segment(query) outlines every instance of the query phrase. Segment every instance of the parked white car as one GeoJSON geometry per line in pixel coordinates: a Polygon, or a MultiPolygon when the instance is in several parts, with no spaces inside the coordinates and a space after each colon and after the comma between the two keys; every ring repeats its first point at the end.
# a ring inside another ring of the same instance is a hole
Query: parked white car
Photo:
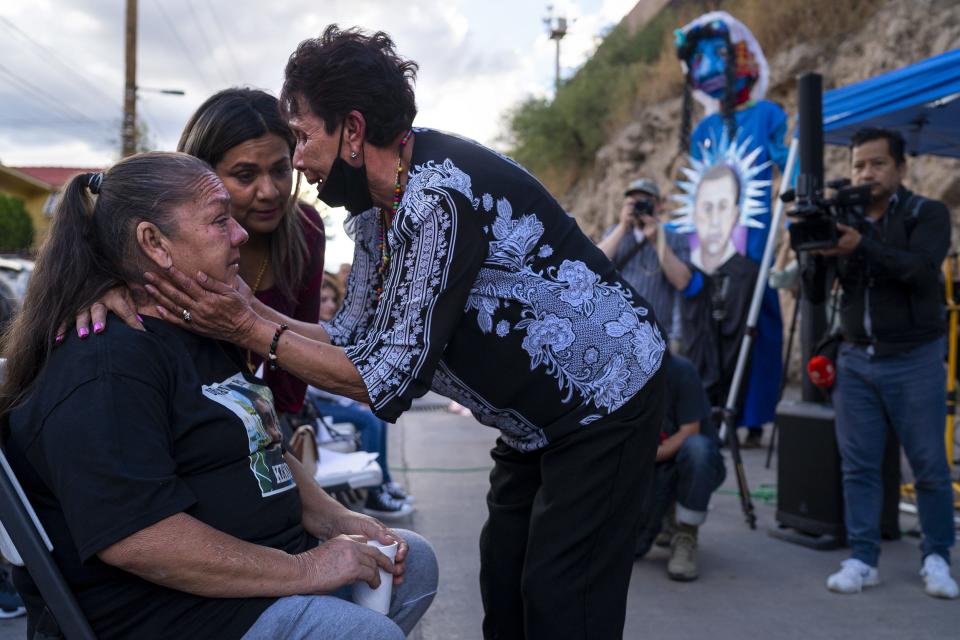
{"type": "Polygon", "coordinates": [[[17,257],[4,256],[0,256],[0,281],[9,286],[19,304],[25,295],[27,284],[34,267],[34,261],[17,257]]]}

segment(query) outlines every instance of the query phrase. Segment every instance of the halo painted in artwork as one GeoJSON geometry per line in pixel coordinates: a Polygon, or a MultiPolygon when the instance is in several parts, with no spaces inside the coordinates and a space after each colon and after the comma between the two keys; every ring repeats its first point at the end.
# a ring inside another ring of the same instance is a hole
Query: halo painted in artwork
{"type": "Polygon", "coordinates": [[[739,211],[739,226],[761,230],[766,226],[756,218],[768,212],[765,189],[771,185],[772,181],[756,179],[758,175],[772,165],[770,161],[753,165],[763,149],[759,146],[750,151],[753,137],[749,136],[740,141],[731,143],[725,127],[718,140],[714,134],[699,145],[701,160],[690,157],[691,166],[680,169],[686,179],[677,182],[682,192],[671,197],[681,205],[674,213],[673,228],[680,233],[695,233],[694,214],[697,189],[704,175],[712,166],[721,164],[729,166],[736,175],[740,186],[739,211]]]}

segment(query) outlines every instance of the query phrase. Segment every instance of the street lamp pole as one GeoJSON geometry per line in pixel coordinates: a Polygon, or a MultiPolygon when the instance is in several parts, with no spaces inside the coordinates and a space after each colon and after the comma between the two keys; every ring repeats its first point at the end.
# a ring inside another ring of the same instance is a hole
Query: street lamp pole
{"type": "Polygon", "coordinates": [[[554,18],[553,13],[553,5],[547,5],[548,14],[543,20],[546,27],[550,39],[555,41],[556,45],[555,56],[555,96],[559,92],[560,84],[560,47],[561,41],[567,34],[567,18],[561,16],[554,18]]]}
{"type": "Polygon", "coordinates": [[[138,92],[148,92],[162,94],[167,95],[184,96],[186,91],[179,89],[166,89],[147,87],[138,86],[137,89],[138,92]]]}

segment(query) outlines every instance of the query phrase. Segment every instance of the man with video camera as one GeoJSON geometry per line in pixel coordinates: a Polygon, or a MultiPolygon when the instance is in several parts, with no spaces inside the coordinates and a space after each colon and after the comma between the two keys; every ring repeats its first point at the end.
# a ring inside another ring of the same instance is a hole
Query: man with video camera
{"type": "Polygon", "coordinates": [[[906,172],[903,137],[895,131],[873,128],[859,130],[851,140],[853,186],[870,186],[870,197],[860,220],[846,215],[846,225],[838,221],[836,247],[808,252],[803,274],[805,295],[815,302],[822,302],[833,285],[834,272],[842,289],[840,315],[843,340],[839,348],[836,383],[833,394],[838,444],[842,460],[846,528],[852,556],[826,582],[831,592],[854,593],[879,583],[880,521],[882,506],[881,468],[888,426],[895,429],[914,473],[920,524],[923,532],[921,573],[928,595],[956,599],[959,587],[950,575],[949,558],[954,539],[952,490],[943,434],[945,419],[945,315],[941,266],[950,244],[950,215],[944,204],[912,193],[901,184],[906,172]]]}
{"type": "Polygon", "coordinates": [[[654,313],[672,342],[679,337],[679,323],[674,327],[674,311],[677,292],[686,289],[691,277],[691,271],[686,264],[689,260],[689,245],[685,238],[662,227],[658,218],[662,203],[658,186],[653,179],[642,177],[631,182],[625,191],[618,222],[615,226],[608,230],[598,247],[614,264],[626,280],[653,308],[654,313]]]}

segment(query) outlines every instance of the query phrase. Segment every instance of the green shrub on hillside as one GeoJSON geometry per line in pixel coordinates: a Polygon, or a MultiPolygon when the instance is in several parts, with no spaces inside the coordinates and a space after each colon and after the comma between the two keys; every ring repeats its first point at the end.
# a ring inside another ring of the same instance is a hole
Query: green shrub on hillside
{"type": "Polygon", "coordinates": [[[552,102],[539,98],[529,98],[513,110],[507,120],[508,136],[512,155],[521,163],[537,173],[556,168],[576,167],[591,163],[596,152],[607,138],[609,121],[612,114],[635,95],[636,67],[649,65],[657,61],[664,50],[665,39],[677,20],[674,10],[665,9],[643,28],[631,36],[623,25],[614,28],[605,38],[594,54],[573,77],[563,84],[552,102]]]}
{"type": "Polygon", "coordinates": [[[30,248],[33,242],[34,234],[33,223],[22,201],[18,199],[4,194],[0,194],[0,251],[18,251],[30,248]]]}

